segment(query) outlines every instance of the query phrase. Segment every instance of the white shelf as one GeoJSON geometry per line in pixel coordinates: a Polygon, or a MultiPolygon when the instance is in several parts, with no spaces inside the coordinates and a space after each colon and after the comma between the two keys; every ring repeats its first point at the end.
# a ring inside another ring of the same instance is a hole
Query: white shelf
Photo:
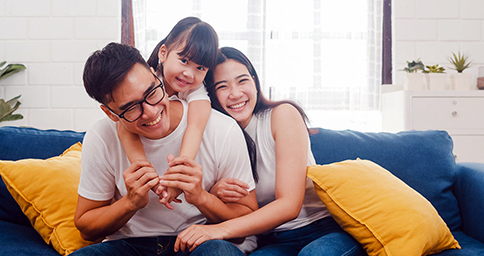
{"type": "Polygon", "coordinates": [[[445,130],[450,134],[454,142],[454,152],[457,161],[461,161],[484,162],[484,91],[475,90],[461,91],[453,91],[449,90],[441,91],[416,91],[390,90],[387,88],[382,94],[381,100],[382,118],[382,131],[395,132],[409,130],[445,130]]]}

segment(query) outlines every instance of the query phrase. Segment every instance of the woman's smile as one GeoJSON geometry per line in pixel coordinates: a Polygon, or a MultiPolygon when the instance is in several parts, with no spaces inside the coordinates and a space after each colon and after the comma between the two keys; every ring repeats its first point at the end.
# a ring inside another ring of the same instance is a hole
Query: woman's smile
{"type": "Polygon", "coordinates": [[[236,110],[243,107],[247,104],[248,101],[244,101],[244,102],[239,103],[228,106],[228,108],[235,110],[236,110]]]}

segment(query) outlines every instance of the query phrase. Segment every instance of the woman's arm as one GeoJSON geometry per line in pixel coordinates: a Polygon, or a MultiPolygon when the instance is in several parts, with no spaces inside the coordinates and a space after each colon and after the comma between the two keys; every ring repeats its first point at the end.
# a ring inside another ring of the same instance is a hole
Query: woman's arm
{"type": "Polygon", "coordinates": [[[213,239],[229,239],[233,238],[244,237],[269,231],[280,225],[297,217],[301,209],[304,200],[306,180],[306,174],[308,151],[308,133],[304,122],[300,114],[292,105],[286,104],[282,104],[273,109],[271,123],[273,137],[275,141],[276,169],[276,179],[275,194],[276,200],[254,212],[244,216],[214,225],[195,225],[188,228],[179,235],[175,245],[175,250],[193,250],[200,244],[205,241],[213,239]]]}

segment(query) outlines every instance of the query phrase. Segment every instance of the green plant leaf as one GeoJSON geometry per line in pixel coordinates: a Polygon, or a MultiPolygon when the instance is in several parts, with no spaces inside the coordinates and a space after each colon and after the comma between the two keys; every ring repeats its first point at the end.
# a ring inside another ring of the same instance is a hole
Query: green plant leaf
{"type": "Polygon", "coordinates": [[[18,102],[18,99],[22,96],[20,95],[17,96],[7,101],[6,103],[11,105],[12,104],[15,102],[18,102]]]}
{"type": "Polygon", "coordinates": [[[23,119],[23,116],[20,114],[14,114],[12,115],[8,115],[0,119],[0,122],[7,121],[13,121],[23,119]]]}
{"type": "Polygon", "coordinates": [[[415,73],[419,70],[424,70],[424,65],[420,60],[420,58],[416,60],[414,60],[411,62],[407,61],[407,67],[406,67],[402,70],[405,71],[408,73],[415,73]]]}
{"type": "Polygon", "coordinates": [[[2,99],[0,99],[0,122],[5,121],[9,121],[21,119],[24,117],[20,114],[15,114],[14,116],[13,112],[17,110],[21,104],[21,102],[17,100],[19,99],[21,95],[18,96],[11,99],[6,102],[2,99]]]}
{"type": "MultiPolygon", "coordinates": [[[[26,69],[26,67],[22,64],[8,64],[5,68],[1,69],[0,70],[0,80],[2,80],[14,74],[26,69]]],[[[6,62],[1,62],[4,63],[6,62]]]]}
{"type": "Polygon", "coordinates": [[[451,69],[453,69],[457,71],[458,73],[462,73],[465,69],[469,68],[470,66],[474,64],[472,60],[471,62],[469,59],[469,54],[467,53],[462,53],[462,55],[459,51],[457,54],[454,53],[453,52],[451,57],[447,57],[448,61],[455,67],[451,67],[451,69]]]}

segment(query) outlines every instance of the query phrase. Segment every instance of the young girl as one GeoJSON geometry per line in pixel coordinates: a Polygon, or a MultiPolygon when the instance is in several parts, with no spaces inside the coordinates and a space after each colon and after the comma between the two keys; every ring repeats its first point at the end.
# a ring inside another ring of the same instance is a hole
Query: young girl
{"type": "MultiPolygon", "coordinates": [[[[203,83],[207,71],[215,65],[218,46],[218,37],[213,28],[208,24],[195,17],[188,17],[179,21],[170,32],[165,39],[159,42],[149,59],[148,63],[162,79],[166,92],[170,96],[175,95],[188,102],[188,111],[187,126],[180,149],[180,155],[192,159],[196,158],[201,141],[202,135],[209,117],[211,109],[210,101],[203,83]]],[[[142,160],[147,161],[141,141],[138,136],[125,130],[122,126],[118,126],[118,135],[125,149],[127,157],[131,163],[142,160]]],[[[182,192],[173,188],[162,189],[157,186],[152,189],[160,195],[160,203],[164,204],[172,210],[171,201],[180,202],[176,197],[182,192]]],[[[148,127],[161,121],[158,119],[142,125],[148,127]]],[[[171,158],[166,160],[170,162],[171,158]]]]}
{"type": "MultiPolygon", "coordinates": [[[[306,177],[306,166],[316,164],[311,151],[308,132],[305,124],[306,116],[300,107],[289,101],[270,101],[263,96],[257,74],[252,64],[244,54],[234,48],[224,47],[220,51],[216,67],[209,72],[206,79],[206,84],[212,103],[212,107],[234,118],[255,142],[257,153],[257,171],[259,176],[256,191],[259,209],[247,215],[212,225],[193,225],[178,235],[174,250],[191,251],[205,241],[212,239],[227,239],[257,235],[258,249],[250,255],[305,255],[348,256],[365,255],[362,247],[336,223],[316,193],[312,181],[306,177]]],[[[217,191],[211,191],[225,201],[234,201],[234,189],[229,187],[245,186],[232,180],[221,180],[215,186],[217,191]]]]}

